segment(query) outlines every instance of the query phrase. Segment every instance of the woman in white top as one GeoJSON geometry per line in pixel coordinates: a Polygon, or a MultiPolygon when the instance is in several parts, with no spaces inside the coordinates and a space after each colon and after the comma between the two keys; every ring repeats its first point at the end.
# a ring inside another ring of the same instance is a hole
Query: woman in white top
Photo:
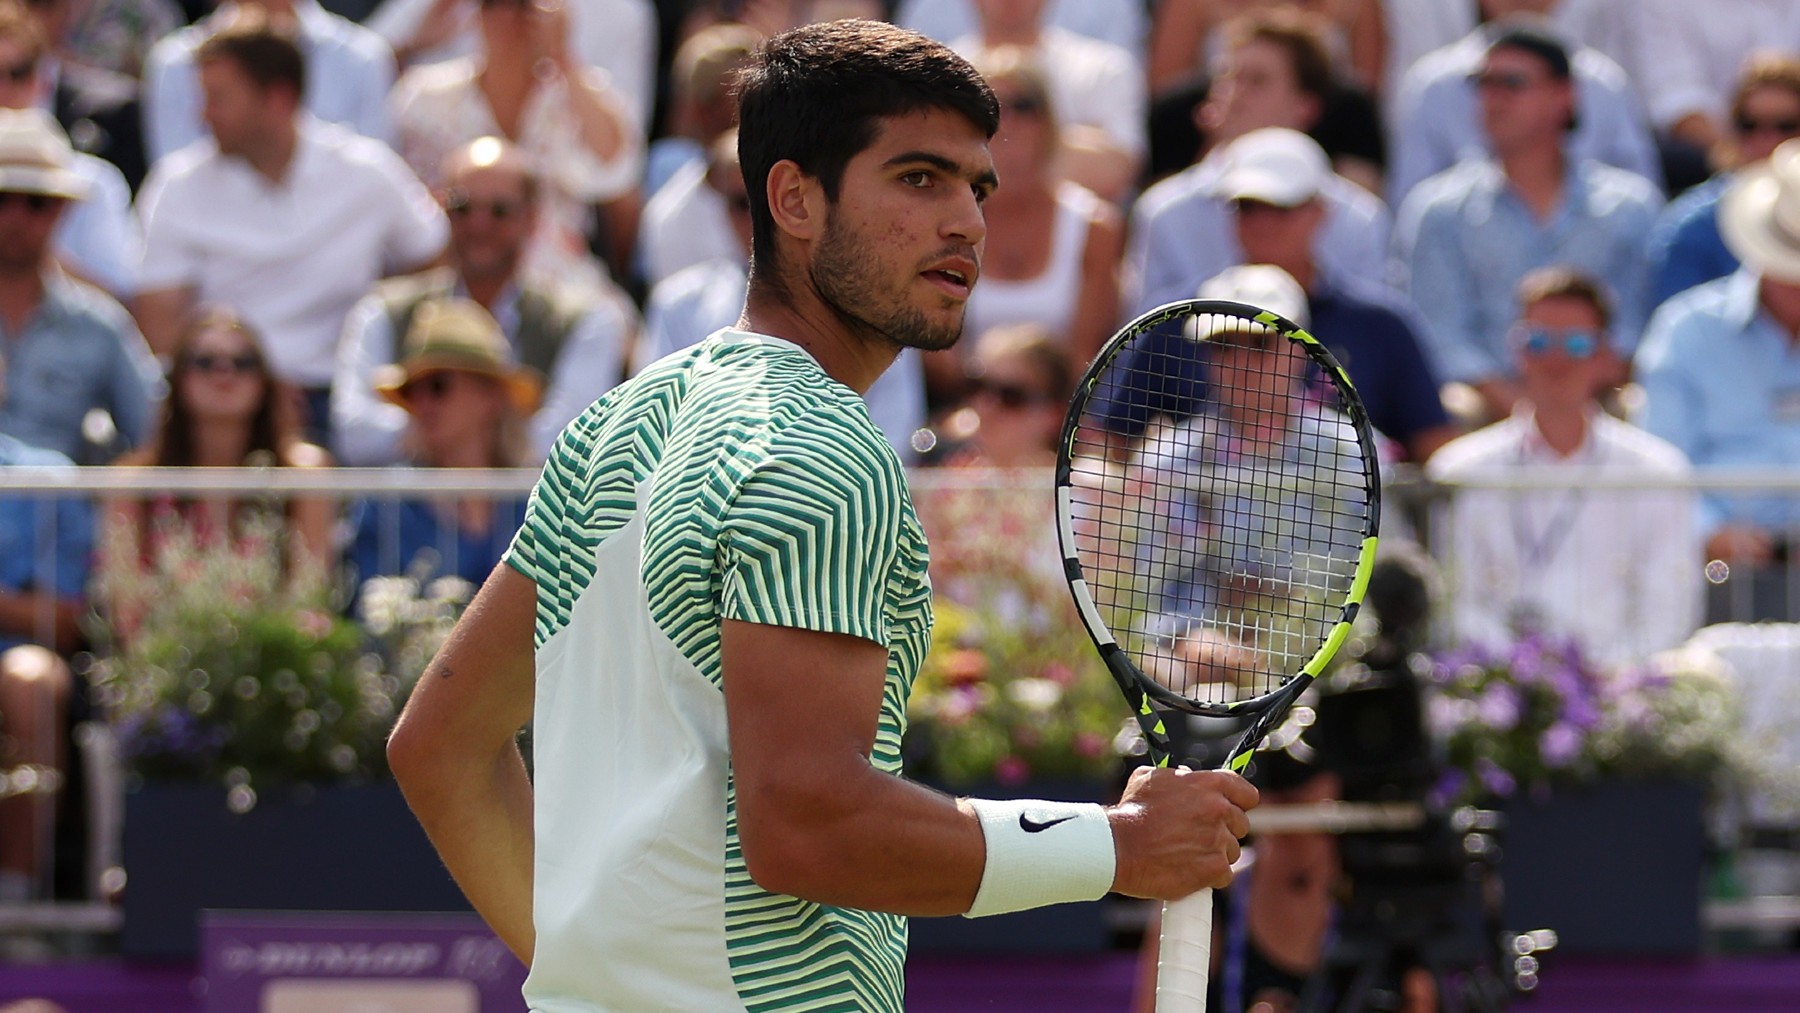
{"type": "Polygon", "coordinates": [[[391,99],[399,153],[428,185],[439,186],[444,157],[464,144],[481,136],[504,136],[532,155],[547,192],[541,195],[538,232],[527,255],[526,271],[542,282],[605,287],[607,272],[591,255],[587,241],[592,207],[630,198],[641,168],[644,144],[640,131],[604,72],[582,64],[571,52],[566,11],[560,5],[528,0],[483,0],[480,7],[481,50],[475,55],[409,69],[397,83],[391,99]]]}
{"type": "Polygon", "coordinates": [[[1063,179],[1058,168],[1058,133],[1045,79],[1026,49],[1004,46],[981,54],[977,60],[1001,104],[1000,128],[990,148],[1002,184],[985,205],[988,232],[980,279],[967,305],[961,351],[928,356],[928,375],[936,394],[955,396],[963,384],[972,339],[997,325],[1028,323],[1043,325],[1063,343],[1078,367],[1085,367],[1116,323],[1119,301],[1117,266],[1122,256],[1124,234],[1120,211],[1088,190],[1063,179]]]}

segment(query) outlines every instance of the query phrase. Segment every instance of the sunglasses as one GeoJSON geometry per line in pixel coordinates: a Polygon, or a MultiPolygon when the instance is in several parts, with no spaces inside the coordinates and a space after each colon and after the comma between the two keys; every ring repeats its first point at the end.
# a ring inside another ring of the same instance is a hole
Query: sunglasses
{"type": "Polygon", "coordinates": [[[1471,75],[1470,79],[1478,89],[1495,90],[1516,93],[1525,91],[1539,83],[1541,79],[1525,73],[1517,72],[1502,72],[1488,71],[1471,75]]]}
{"type": "Polygon", "coordinates": [[[1023,386],[988,380],[970,379],[971,396],[989,396],[1000,406],[1008,410],[1018,410],[1054,402],[1055,398],[1045,393],[1023,386]]]}
{"type": "Polygon", "coordinates": [[[1519,328],[1517,341],[1526,354],[1535,357],[1545,356],[1554,348],[1560,348],[1567,357],[1578,360],[1584,360],[1596,354],[1600,347],[1600,340],[1595,333],[1583,330],[1556,331],[1536,326],[1527,326],[1519,328]]]}
{"type": "Polygon", "coordinates": [[[454,218],[467,218],[479,211],[484,211],[496,221],[505,221],[523,213],[524,206],[522,201],[505,199],[477,200],[462,190],[452,190],[446,195],[445,209],[454,218]]]}
{"type": "Polygon", "coordinates": [[[31,81],[37,75],[38,61],[35,57],[22,62],[6,66],[0,66],[0,78],[15,84],[23,84],[31,81]]]}
{"type": "Polygon", "coordinates": [[[1792,118],[1769,119],[1746,116],[1737,116],[1733,122],[1738,134],[1751,135],[1761,132],[1772,133],[1784,136],[1800,135],[1800,119],[1792,118]]]}
{"type": "Polygon", "coordinates": [[[219,373],[246,374],[256,372],[260,366],[256,356],[247,353],[231,355],[210,353],[199,353],[188,357],[185,361],[185,367],[190,371],[202,373],[219,373]]]}
{"type": "Polygon", "coordinates": [[[22,205],[32,213],[41,214],[59,207],[63,203],[61,199],[50,195],[34,193],[0,192],[0,210],[16,205],[22,205]]]}
{"type": "Polygon", "coordinates": [[[1003,112],[1029,116],[1041,114],[1045,110],[1046,103],[1040,96],[1021,96],[1008,97],[1001,102],[1003,112]]]}

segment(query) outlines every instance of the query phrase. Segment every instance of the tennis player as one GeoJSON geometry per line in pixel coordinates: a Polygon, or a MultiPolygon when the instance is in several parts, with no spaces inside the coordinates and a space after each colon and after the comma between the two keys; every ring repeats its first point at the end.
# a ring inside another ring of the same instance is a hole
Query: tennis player
{"type": "Polygon", "coordinates": [[[753,210],[753,268],[740,324],[651,366],[578,417],[553,449],[518,537],[414,693],[388,749],[410,804],[475,907],[531,969],[523,991],[533,1011],[901,1010],[907,915],[983,915],[1119,892],[1164,899],[1227,883],[1257,793],[1234,774],[1164,770],[1137,774],[1117,806],[951,799],[898,777],[906,698],[932,626],[926,548],[899,463],[859,397],[904,347],[944,349],[956,341],[986,235],[981,203],[997,183],[987,147],[998,117],[994,96],[964,60],[925,38],[882,23],[849,21],[800,28],[766,42],[740,83],[740,153],[753,210]],[[532,721],[534,770],[528,779],[515,736],[532,721]]]}

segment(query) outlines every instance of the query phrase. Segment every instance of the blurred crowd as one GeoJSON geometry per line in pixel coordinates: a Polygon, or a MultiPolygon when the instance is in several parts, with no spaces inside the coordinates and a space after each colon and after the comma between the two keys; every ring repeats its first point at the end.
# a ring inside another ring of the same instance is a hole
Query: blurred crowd
{"type": "MultiPolygon", "coordinates": [[[[814,19],[884,17],[948,42],[986,73],[1002,106],[985,259],[956,350],[903,356],[867,396],[872,416],[910,465],[1028,468],[1052,464],[1063,411],[1080,374],[1122,322],[1247,264],[1271,265],[1293,289],[1291,312],[1344,362],[1395,462],[1450,481],[1526,465],[1680,480],[1693,469],[1800,465],[1800,3],[1776,0],[324,0],[0,0],[0,469],[105,465],[434,468],[536,466],[566,422],[632,372],[737,320],[745,289],[750,205],[737,163],[731,78],[762,37],[814,19]]],[[[1735,566],[1763,614],[1789,618],[1779,579],[1800,522],[1800,497],[1670,495],[1629,505],[1573,489],[1460,502],[1467,537],[1442,547],[1471,604],[1455,621],[1470,634],[1538,622],[1640,654],[1700,623],[1703,559],[1735,566]],[[1649,591],[1614,596],[1619,608],[1571,609],[1593,595],[1572,573],[1649,591]]],[[[64,745],[16,716],[64,713],[96,543],[110,537],[130,546],[105,558],[149,561],[169,524],[227,546],[255,504],[169,495],[113,503],[0,501],[0,765],[53,761],[64,745]]],[[[303,496],[281,505],[294,572],[411,573],[423,553],[478,581],[516,528],[520,503],[419,498],[388,510],[303,496]]],[[[41,891],[30,840],[0,835],[0,901],[41,891]]],[[[1105,425],[1130,435],[1152,422],[1128,399],[1104,406],[1105,425]]]]}

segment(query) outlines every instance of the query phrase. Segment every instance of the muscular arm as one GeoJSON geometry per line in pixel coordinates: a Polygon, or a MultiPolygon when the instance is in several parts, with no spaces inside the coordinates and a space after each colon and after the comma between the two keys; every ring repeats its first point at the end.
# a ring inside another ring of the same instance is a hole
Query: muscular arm
{"type": "Polygon", "coordinates": [[[532,790],[515,738],[532,714],[534,677],[533,632],[537,585],[503,563],[496,567],[415,689],[388,742],[387,756],[407,801],[462,890],[487,923],[520,959],[529,964],[535,943],[532,915],[533,835],[532,790]]]}
{"type": "MultiPolygon", "coordinates": [[[[727,620],[722,629],[722,664],[742,849],[752,877],[765,889],[828,904],[916,915],[949,915],[968,911],[980,884],[986,856],[984,833],[967,801],[955,801],[870,766],[887,660],[886,647],[851,636],[727,620]]],[[[1140,769],[1121,802],[1108,810],[1116,852],[1113,889],[1130,895],[1169,898],[1228,883],[1256,790],[1232,773],[1140,769]]]]}

